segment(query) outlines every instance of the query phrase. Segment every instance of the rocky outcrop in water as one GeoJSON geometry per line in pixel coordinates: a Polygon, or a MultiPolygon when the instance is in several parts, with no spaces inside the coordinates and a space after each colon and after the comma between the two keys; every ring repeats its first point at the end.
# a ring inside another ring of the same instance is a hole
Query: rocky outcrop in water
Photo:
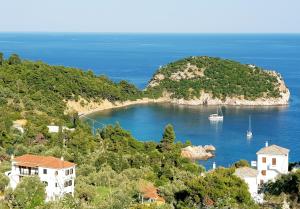
{"type": "Polygon", "coordinates": [[[207,145],[203,146],[190,146],[183,148],[182,148],[181,152],[181,156],[185,158],[187,158],[193,160],[206,160],[210,158],[214,157],[214,153],[216,150],[214,146],[210,145],[207,145]]]}

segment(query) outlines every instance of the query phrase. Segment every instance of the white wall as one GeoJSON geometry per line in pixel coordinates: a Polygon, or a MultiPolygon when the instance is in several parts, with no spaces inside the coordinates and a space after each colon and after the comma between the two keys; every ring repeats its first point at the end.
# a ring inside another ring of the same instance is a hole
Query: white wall
{"type": "MultiPolygon", "coordinates": [[[[45,187],[47,196],[46,201],[54,200],[61,197],[65,194],[70,194],[74,195],[74,183],[76,175],[75,172],[75,166],[73,167],[62,169],[55,169],[40,167],[38,169],[38,175],[41,181],[43,182],[47,182],[47,186],[45,187]],[[72,182],[71,186],[65,186],[65,181],[72,181],[72,182]],[[69,175],[66,175],[66,170],[70,170],[73,169],[73,173],[72,175],[69,171],[69,175]],[[48,174],[44,174],[44,169],[46,169],[48,174]]],[[[10,179],[10,183],[9,186],[14,189],[15,189],[20,180],[20,174],[19,167],[12,164],[12,169],[11,171],[8,175],[10,179]]]]}
{"type": "Polygon", "coordinates": [[[58,198],[63,196],[65,194],[69,193],[74,194],[74,189],[75,171],[75,167],[76,166],[64,169],[51,169],[47,168],[39,167],[39,176],[41,180],[41,181],[45,181],[49,184],[46,187],[47,199],[45,200],[54,200],[58,198]],[[65,187],[65,182],[72,180],[72,185],[70,186],[65,187]],[[66,175],[65,171],[72,169],[73,169],[73,174],[66,175]],[[43,169],[47,169],[47,174],[43,174],[43,169]],[[56,173],[57,170],[57,175],[56,173]]]}
{"type": "Polygon", "coordinates": [[[254,196],[254,194],[257,194],[258,188],[258,186],[257,177],[245,177],[244,180],[247,184],[249,188],[249,191],[252,196],[254,196]]]}
{"type": "Polygon", "coordinates": [[[270,180],[274,180],[278,175],[283,174],[287,174],[288,172],[288,155],[274,155],[258,154],[257,159],[257,170],[259,171],[258,178],[258,182],[259,184],[261,179],[262,181],[263,179],[264,183],[270,180]],[[276,158],[276,165],[272,165],[272,158],[276,158]],[[262,174],[262,170],[266,170],[266,174],[264,177],[262,174]],[[266,159],[266,163],[263,163],[262,160],[264,156],[266,159]]]}

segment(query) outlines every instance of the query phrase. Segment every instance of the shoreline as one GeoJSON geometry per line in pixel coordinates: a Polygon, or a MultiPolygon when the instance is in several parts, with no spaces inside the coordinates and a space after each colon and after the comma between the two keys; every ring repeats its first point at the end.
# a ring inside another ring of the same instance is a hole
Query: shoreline
{"type": "Polygon", "coordinates": [[[80,97],[78,101],[71,100],[65,101],[67,106],[66,112],[77,112],[80,118],[89,115],[105,110],[121,108],[128,106],[142,104],[165,103],[173,104],[177,105],[196,106],[204,105],[207,106],[221,105],[224,106],[249,106],[253,107],[272,106],[288,106],[290,98],[290,92],[286,85],[284,81],[279,74],[274,71],[270,71],[277,79],[279,85],[278,86],[280,94],[280,97],[276,98],[266,98],[266,95],[263,96],[254,100],[249,100],[245,99],[243,95],[239,96],[227,97],[223,100],[219,98],[214,98],[212,94],[202,91],[199,98],[193,98],[188,100],[182,99],[171,98],[172,94],[168,92],[163,92],[162,96],[156,99],[144,98],[139,99],[130,101],[128,100],[123,102],[119,101],[115,102],[111,102],[106,99],[99,102],[92,101],[88,101],[80,97]]]}
{"type": "Polygon", "coordinates": [[[289,104],[288,100],[273,100],[271,101],[267,100],[259,101],[237,100],[230,99],[222,103],[220,100],[214,100],[209,102],[201,100],[194,100],[172,99],[164,97],[160,97],[162,98],[154,99],[144,98],[130,101],[130,100],[122,102],[116,102],[114,103],[107,100],[103,100],[102,102],[88,102],[83,106],[77,101],[66,101],[68,109],[67,111],[74,111],[78,112],[79,118],[85,117],[92,114],[106,110],[122,108],[135,105],[146,104],[161,104],[165,103],[169,104],[189,106],[215,106],[222,105],[220,106],[243,107],[281,107],[288,106],[289,104]]]}
{"type": "MultiPolygon", "coordinates": [[[[92,102],[92,105],[88,104],[88,105],[84,111],[78,111],[79,118],[83,117],[99,112],[106,110],[121,108],[123,108],[129,106],[137,105],[142,104],[148,104],[161,103],[165,103],[169,102],[162,99],[156,99],[142,98],[144,99],[131,100],[133,101],[128,100],[123,102],[117,102],[113,103],[107,100],[103,100],[102,102],[96,103],[96,107],[94,102],[92,102]]],[[[67,103],[67,104],[71,104],[69,100],[67,103]]],[[[75,102],[71,102],[72,103],[77,103],[75,102]]]]}

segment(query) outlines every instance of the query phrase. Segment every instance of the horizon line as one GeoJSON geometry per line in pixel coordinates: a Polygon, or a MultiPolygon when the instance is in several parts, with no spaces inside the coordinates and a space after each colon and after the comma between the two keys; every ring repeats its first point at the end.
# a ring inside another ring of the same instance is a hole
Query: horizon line
{"type": "Polygon", "coordinates": [[[276,35],[276,34],[281,35],[300,35],[300,32],[106,32],[86,31],[0,31],[0,35],[2,33],[9,33],[30,34],[34,33],[39,34],[47,33],[68,34],[155,34],[161,35],[165,34],[169,34],[190,35],[188,34],[195,35],[222,35],[273,35],[271,34],[276,35]]]}

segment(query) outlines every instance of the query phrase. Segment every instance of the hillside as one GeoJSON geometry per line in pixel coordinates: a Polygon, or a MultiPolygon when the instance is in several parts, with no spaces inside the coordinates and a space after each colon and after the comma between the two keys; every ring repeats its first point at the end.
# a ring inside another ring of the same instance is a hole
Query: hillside
{"type": "Polygon", "coordinates": [[[13,112],[16,118],[28,118],[34,115],[42,116],[50,120],[63,119],[67,108],[67,102],[70,101],[76,102],[83,106],[92,101],[97,102],[104,100],[111,102],[134,100],[141,97],[144,93],[131,84],[125,81],[115,83],[104,76],[95,76],[92,71],[85,71],[74,68],[59,66],[52,66],[39,61],[37,62],[22,60],[17,55],[13,55],[6,60],[0,58],[0,107],[6,114],[13,112]]]}
{"type": "Polygon", "coordinates": [[[268,71],[256,66],[243,64],[233,61],[210,57],[190,57],[169,64],[160,68],[154,75],[150,81],[147,89],[160,94],[162,96],[169,97],[171,101],[177,103],[200,104],[218,104],[241,105],[270,105],[287,104],[289,99],[290,93],[281,76],[274,71],[268,71]]]}
{"type": "Polygon", "coordinates": [[[118,125],[108,125],[100,130],[94,135],[90,127],[83,121],[75,119],[75,114],[64,114],[69,102],[95,102],[102,100],[112,103],[138,99],[146,97],[148,92],[142,92],[126,82],[115,83],[102,76],[96,76],[91,72],[84,72],[77,69],[58,66],[51,66],[40,62],[22,61],[16,54],[5,60],[0,59],[0,191],[0,208],[96,208],[105,209],[109,208],[120,209],[128,208],[135,209],[145,208],[142,196],[146,196],[145,189],[150,188],[156,196],[160,197],[160,203],[149,204],[149,208],[169,209],[174,208],[197,208],[208,203],[217,207],[226,205],[242,208],[257,208],[250,195],[244,182],[233,174],[235,168],[220,168],[203,176],[199,174],[206,172],[202,166],[185,158],[181,158],[181,149],[189,145],[175,141],[176,136],[172,126],[167,125],[162,135],[160,142],[144,142],[136,140],[129,132],[123,129],[118,125]],[[53,156],[58,158],[62,156],[67,160],[76,163],[76,172],[75,193],[74,197],[68,196],[58,201],[45,203],[43,193],[45,186],[38,178],[26,177],[21,181],[30,183],[19,184],[15,190],[7,189],[8,179],[4,173],[10,169],[10,155],[20,156],[27,153],[39,155],[53,156]],[[72,127],[74,131],[66,130],[61,130],[57,133],[49,133],[47,125],[51,124],[72,127]],[[15,121],[22,122],[23,132],[13,126],[15,121]],[[222,186],[217,188],[210,187],[220,182],[222,186]],[[226,198],[222,197],[225,192],[226,198]],[[38,184],[40,189],[36,190],[38,184]],[[33,194],[29,192],[35,190],[33,194]]]}

